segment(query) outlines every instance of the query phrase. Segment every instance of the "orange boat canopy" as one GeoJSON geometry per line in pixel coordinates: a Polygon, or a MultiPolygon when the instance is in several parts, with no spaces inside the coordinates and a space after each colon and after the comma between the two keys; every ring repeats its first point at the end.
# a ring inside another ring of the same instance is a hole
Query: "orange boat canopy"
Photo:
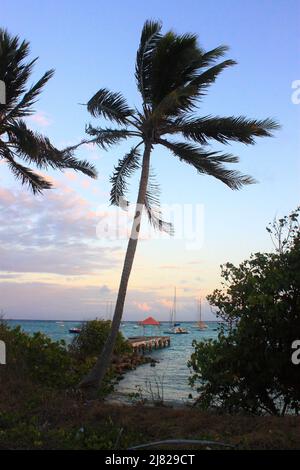
{"type": "Polygon", "coordinates": [[[155,326],[160,325],[160,322],[156,320],[152,317],[149,317],[142,321],[139,321],[139,324],[142,325],[153,325],[155,326]]]}

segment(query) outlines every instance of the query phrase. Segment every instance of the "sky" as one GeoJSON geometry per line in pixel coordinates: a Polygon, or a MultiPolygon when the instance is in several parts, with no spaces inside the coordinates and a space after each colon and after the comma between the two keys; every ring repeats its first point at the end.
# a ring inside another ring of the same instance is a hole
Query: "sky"
{"type": "MultiPolygon", "coordinates": [[[[237,264],[257,251],[270,251],[274,248],[264,227],[275,217],[287,214],[299,205],[299,106],[292,86],[300,79],[299,60],[299,24],[300,2],[296,0],[254,0],[245,3],[238,0],[184,1],[171,0],[146,2],[134,0],[39,1],[27,0],[1,0],[1,27],[30,41],[32,58],[39,57],[32,76],[32,83],[50,68],[55,68],[55,75],[47,84],[28,123],[33,129],[46,135],[60,148],[78,142],[84,135],[86,124],[109,125],[102,120],[95,120],[89,116],[83,104],[99,89],[105,87],[123,94],[131,106],[140,106],[140,100],[134,78],[135,57],[143,24],[147,18],[162,20],[164,31],[172,29],[179,33],[193,32],[198,35],[200,45],[208,50],[224,43],[230,47],[227,57],[236,60],[238,64],[226,70],[210,88],[197,113],[201,115],[241,115],[260,119],[271,117],[279,121],[282,126],[272,139],[258,139],[255,147],[234,143],[224,149],[240,156],[239,170],[253,176],[259,183],[234,192],[217,180],[199,175],[160,147],[155,148],[152,165],[161,187],[162,209],[175,221],[175,237],[159,236],[149,229],[147,219],[143,220],[141,239],[137,250],[124,311],[124,320],[140,320],[150,315],[160,320],[169,320],[174,288],[177,287],[177,320],[197,320],[196,298],[202,297],[205,320],[214,319],[213,312],[204,297],[221,286],[220,265],[228,261],[237,264]]],[[[130,222],[131,212],[121,214],[109,205],[110,176],[117,161],[132,147],[128,141],[107,151],[86,144],[77,154],[95,163],[100,176],[96,181],[72,171],[47,173],[55,188],[35,197],[14,180],[4,164],[0,165],[0,306],[7,318],[40,319],[87,319],[110,316],[116,297],[126,246],[126,235],[130,222]],[[121,235],[117,238],[114,229],[117,220],[121,235]]],[[[132,179],[129,196],[131,203],[136,199],[138,175],[132,179]]],[[[212,145],[213,150],[221,150],[221,145],[212,145]]]]}

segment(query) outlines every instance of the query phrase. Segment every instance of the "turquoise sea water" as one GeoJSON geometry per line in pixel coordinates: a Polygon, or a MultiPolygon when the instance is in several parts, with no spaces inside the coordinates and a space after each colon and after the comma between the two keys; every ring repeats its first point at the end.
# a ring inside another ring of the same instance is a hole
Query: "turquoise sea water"
{"type": "MultiPolygon", "coordinates": [[[[170,335],[171,339],[171,346],[166,348],[150,352],[148,355],[159,361],[154,368],[148,364],[140,366],[135,370],[128,372],[119,383],[116,390],[110,398],[116,400],[124,402],[129,402],[133,400],[127,397],[140,389],[144,398],[153,399],[157,400],[163,397],[165,402],[187,402],[189,394],[193,392],[188,383],[189,371],[187,363],[193,351],[192,342],[195,339],[200,341],[206,338],[216,338],[218,333],[217,329],[218,325],[217,322],[207,322],[208,329],[201,331],[194,328],[195,323],[188,322],[182,322],[181,325],[189,331],[189,334],[177,335],[170,335]]],[[[8,323],[12,326],[20,325],[23,330],[31,334],[35,332],[40,331],[46,334],[54,340],[64,339],[68,343],[72,341],[73,335],[69,333],[69,328],[80,327],[81,323],[76,321],[72,322],[66,321],[65,322],[28,320],[8,320],[8,323]]],[[[163,335],[170,325],[162,323],[160,327],[146,327],[143,332],[142,327],[136,328],[136,323],[132,322],[124,322],[120,328],[125,337],[144,335],[163,335]]]]}

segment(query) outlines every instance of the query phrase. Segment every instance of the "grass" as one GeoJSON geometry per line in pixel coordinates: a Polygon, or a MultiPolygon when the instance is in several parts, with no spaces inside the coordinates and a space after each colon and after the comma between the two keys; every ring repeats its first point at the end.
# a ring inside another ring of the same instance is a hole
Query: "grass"
{"type": "Polygon", "coordinates": [[[33,388],[31,383],[7,383],[1,391],[0,406],[0,449],[125,449],[131,446],[158,440],[173,439],[207,439],[224,442],[234,445],[239,449],[300,449],[300,417],[291,416],[281,417],[255,417],[240,415],[214,414],[190,408],[178,409],[164,407],[132,406],[114,405],[99,401],[86,402],[76,392],[57,391],[33,388]]]}

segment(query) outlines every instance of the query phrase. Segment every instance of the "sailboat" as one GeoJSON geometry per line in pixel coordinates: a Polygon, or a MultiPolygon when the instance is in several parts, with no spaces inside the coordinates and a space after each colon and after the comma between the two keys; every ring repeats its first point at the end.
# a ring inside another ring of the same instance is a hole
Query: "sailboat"
{"type": "Polygon", "coordinates": [[[164,333],[169,334],[187,334],[190,332],[186,330],[187,329],[181,327],[180,325],[181,324],[176,322],[176,288],[175,286],[174,292],[173,309],[172,307],[171,314],[171,328],[166,331],[164,331],[164,333]]]}
{"type": "Polygon", "coordinates": [[[208,328],[208,327],[204,321],[202,321],[202,302],[200,297],[198,301],[198,306],[199,320],[194,328],[195,328],[199,330],[204,330],[208,328]]]}

